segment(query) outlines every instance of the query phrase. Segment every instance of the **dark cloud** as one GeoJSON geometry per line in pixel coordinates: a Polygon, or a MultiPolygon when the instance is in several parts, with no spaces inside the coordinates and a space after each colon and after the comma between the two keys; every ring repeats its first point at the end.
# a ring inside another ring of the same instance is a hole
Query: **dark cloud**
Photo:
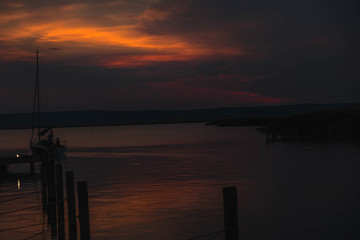
{"type": "MultiPolygon", "coordinates": [[[[360,32],[358,26],[359,22],[359,3],[355,1],[290,1],[226,1],[204,0],[172,1],[164,0],[150,8],[142,17],[142,30],[157,35],[177,35],[191,42],[216,47],[220,45],[224,45],[247,50],[253,58],[237,58],[227,59],[224,64],[232,67],[226,69],[225,73],[242,75],[255,74],[260,75],[264,72],[271,72],[276,73],[248,83],[239,83],[234,85],[269,96],[278,97],[285,97],[318,101],[338,101],[347,99],[348,93],[352,93],[351,101],[358,101],[360,97],[349,90],[348,86],[354,86],[359,87],[359,73],[357,69],[360,62],[358,57],[359,51],[358,43],[360,32]]],[[[214,66],[208,65],[198,65],[198,74],[202,74],[215,76],[221,72],[214,66]]],[[[200,81],[204,84],[215,85],[211,82],[200,81]]],[[[221,80],[218,79],[218,88],[221,88],[221,80]]]]}
{"type": "Polygon", "coordinates": [[[66,49],[53,47],[51,48],[49,48],[49,50],[56,51],[63,51],[66,49]]]}
{"type": "Polygon", "coordinates": [[[0,28],[4,34],[0,38],[0,49],[3,53],[0,60],[4,62],[0,67],[3,79],[0,85],[8,102],[11,97],[4,92],[19,90],[17,107],[27,103],[24,99],[33,86],[34,74],[34,51],[39,45],[41,56],[41,69],[47,90],[54,97],[53,103],[59,110],[93,108],[125,109],[160,108],[191,108],[303,102],[351,102],[360,101],[359,43],[360,31],[358,25],[360,21],[359,2],[354,0],[345,1],[333,0],[305,1],[229,0],[202,0],[120,1],[116,0],[76,2],[32,1],[0,1],[0,12],[5,14],[0,20],[0,28]],[[56,9],[62,13],[56,15],[56,9]]]}
{"type": "Polygon", "coordinates": [[[308,42],[335,37],[339,39],[342,29],[347,29],[354,34],[358,34],[357,28],[350,28],[355,26],[358,21],[358,4],[354,1],[350,1],[338,8],[340,1],[267,1],[263,0],[245,1],[231,0],[227,1],[209,0],[198,0],[176,1],[164,0],[147,10],[141,19],[142,29],[150,33],[162,35],[173,34],[199,42],[217,45],[219,41],[224,44],[252,46],[253,50],[282,46],[282,44],[291,45],[295,43],[301,44],[306,41],[308,42]]]}

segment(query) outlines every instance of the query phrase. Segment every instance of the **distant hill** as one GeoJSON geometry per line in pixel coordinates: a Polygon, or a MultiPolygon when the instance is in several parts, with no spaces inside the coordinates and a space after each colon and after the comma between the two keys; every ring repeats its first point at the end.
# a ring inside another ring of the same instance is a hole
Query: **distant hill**
{"type": "MultiPolygon", "coordinates": [[[[40,114],[41,123],[41,127],[64,127],[87,126],[125,125],[142,124],[180,123],[189,122],[209,122],[230,119],[250,119],[249,125],[251,125],[251,119],[255,119],[290,115],[321,110],[360,109],[360,103],[352,104],[301,104],[295,105],[273,106],[245,107],[209,109],[185,110],[155,110],[133,111],[78,111],[56,112],[45,112],[40,114]]],[[[32,113],[20,113],[18,114],[0,114],[0,129],[31,128],[32,122],[32,113]]]]}

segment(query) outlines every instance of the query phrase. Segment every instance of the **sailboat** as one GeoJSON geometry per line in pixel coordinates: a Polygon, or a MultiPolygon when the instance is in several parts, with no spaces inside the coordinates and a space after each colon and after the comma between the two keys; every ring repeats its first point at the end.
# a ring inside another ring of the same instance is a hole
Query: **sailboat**
{"type": "Polygon", "coordinates": [[[30,143],[30,148],[33,154],[39,155],[41,154],[45,154],[54,158],[59,159],[63,156],[67,148],[66,143],[59,138],[55,138],[52,128],[41,129],[40,120],[40,95],[39,88],[40,90],[39,84],[40,86],[39,79],[39,49],[36,52],[36,72],[35,89],[33,107],[32,130],[31,138],[30,143]],[[35,129],[37,129],[37,133],[35,133],[35,129]]]}

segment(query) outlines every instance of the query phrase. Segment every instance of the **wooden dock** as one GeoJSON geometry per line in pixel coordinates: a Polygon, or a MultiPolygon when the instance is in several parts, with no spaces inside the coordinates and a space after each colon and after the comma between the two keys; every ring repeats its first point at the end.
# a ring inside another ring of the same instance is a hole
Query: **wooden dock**
{"type": "Polygon", "coordinates": [[[30,173],[33,174],[34,172],[34,163],[42,162],[41,161],[41,157],[36,155],[25,155],[23,156],[17,155],[13,156],[8,156],[0,157],[0,175],[5,175],[7,174],[7,170],[9,165],[18,164],[24,164],[29,163],[30,165],[30,173]]]}

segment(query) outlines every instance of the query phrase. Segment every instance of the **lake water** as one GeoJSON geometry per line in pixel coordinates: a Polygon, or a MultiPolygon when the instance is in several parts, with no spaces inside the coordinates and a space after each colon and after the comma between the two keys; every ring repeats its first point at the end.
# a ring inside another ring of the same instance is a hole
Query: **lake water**
{"type": "MultiPolygon", "coordinates": [[[[353,239],[351,235],[358,234],[360,210],[360,146],[354,144],[277,142],[273,144],[267,144],[264,135],[258,132],[255,127],[232,127],[222,128],[214,126],[207,126],[201,123],[178,124],[125,126],[70,128],[54,129],[56,135],[67,140],[68,150],[67,159],[62,161],[64,171],[74,171],[76,181],[85,179],[88,183],[90,214],[91,239],[100,240],[120,239],[133,240],[185,240],[211,232],[224,229],[223,222],[222,188],[228,186],[237,186],[240,239],[353,239]]],[[[37,233],[44,232],[29,239],[50,239],[46,218],[41,209],[40,181],[23,174],[29,171],[29,165],[9,166],[10,177],[1,180],[0,193],[0,239],[24,239],[37,233]],[[36,226],[12,230],[8,229],[32,224],[36,226]],[[29,208],[18,212],[7,213],[21,208],[29,208]]],[[[0,151],[2,155],[26,153],[30,130],[1,130],[0,135],[0,151]]],[[[219,234],[215,239],[224,239],[224,234],[219,234]]],[[[208,237],[198,239],[213,239],[208,237]]]]}

